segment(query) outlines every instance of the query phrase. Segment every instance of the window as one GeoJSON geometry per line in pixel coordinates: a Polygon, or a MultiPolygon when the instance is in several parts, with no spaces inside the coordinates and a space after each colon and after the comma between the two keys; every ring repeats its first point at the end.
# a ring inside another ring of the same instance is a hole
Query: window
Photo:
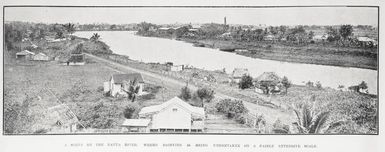
{"type": "Polygon", "coordinates": [[[177,112],[178,109],[176,108],[171,109],[174,111],[172,112],[177,112]]]}

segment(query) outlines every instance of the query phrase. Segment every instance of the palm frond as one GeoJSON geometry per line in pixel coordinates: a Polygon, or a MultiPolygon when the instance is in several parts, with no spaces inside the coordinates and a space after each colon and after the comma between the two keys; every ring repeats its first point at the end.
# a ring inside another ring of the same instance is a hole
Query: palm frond
{"type": "Polygon", "coordinates": [[[347,123],[347,121],[339,121],[337,122],[331,123],[325,131],[327,133],[328,133],[340,126],[341,126],[347,123]]]}
{"type": "Polygon", "coordinates": [[[318,114],[315,120],[313,121],[309,131],[311,133],[320,133],[320,131],[327,121],[328,117],[330,113],[331,112],[323,112],[319,114],[318,114]]]}
{"type": "Polygon", "coordinates": [[[312,119],[312,114],[310,109],[308,105],[304,105],[303,108],[303,113],[302,111],[303,118],[302,122],[303,120],[302,126],[306,128],[310,128],[309,127],[311,124],[313,117],[312,119]]]}
{"type": "Polygon", "coordinates": [[[297,124],[302,126],[301,120],[300,113],[298,110],[294,109],[294,111],[297,117],[297,121],[298,123],[297,124]]]}
{"type": "Polygon", "coordinates": [[[302,126],[297,123],[298,122],[294,122],[293,125],[295,125],[297,128],[299,132],[300,133],[307,134],[308,132],[308,130],[302,126]]]}

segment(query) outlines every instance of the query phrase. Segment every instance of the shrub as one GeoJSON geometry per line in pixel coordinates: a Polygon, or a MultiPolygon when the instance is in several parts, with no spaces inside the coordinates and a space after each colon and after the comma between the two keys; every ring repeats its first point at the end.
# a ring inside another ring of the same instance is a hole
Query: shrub
{"type": "Polygon", "coordinates": [[[215,106],[218,112],[221,112],[227,115],[228,118],[233,118],[237,115],[240,115],[248,112],[248,111],[241,100],[237,100],[225,99],[217,103],[216,106],[215,106]]]}
{"type": "Polygon", "coordinates": [[[280,134],[289,134],[290,132],[290,126],[288,125],[283,124],[280,119],[278,119],[274,122],[273,126],[273,130],[271,130],[275,133],[280,134]]]}
{"type": "Polygon", "coordinates": [[[180,98],[186,101],[190,100],[192,97],[191,92],[187,85],[181,89],[181,92],[179,96],[180,98]]]}
{"type": "Polygon", "coordinates": [[[306,84],[306,86],[310,87],[314,87],[314,83],[310,81],[309,80],[306,84]]]}
{"type": "Polygon", "coordinates": [[[97,92],[103,92],[104,91],[104,87],[103,86],[99,86],[97,89],[97,92]]]}
{"type": "Polygon", "coordinates": [[[253,78],[251,76],[247,75],[243,75],[239,83],[239,88],[241,89],[245,89],[249,88],[253,86],[253,78]]]}
{"type": "Polygon", "coordinates": [[[214,91],[213,89],[207,88],[199,88],[196,92],[197,97],[203,102],[205,100],[206,102],[210,102],[214,97],[215,92],[214,91]]]}
{"type": "Polygon", "coordinates": [[[316,84],[315,84],[317,89],[322,89],[322,84],[318,81],[317,80],[316,84]]]}
{"type": "Polygon", "coordinates": [[[131,105],[132,106],[128,106],[125,108],[123,113],[125,118],[127,119],[131,119],[135,117],[135,113],[138,109],[138,107],[131,105]]]}
{"type": "Polygon", "coordinates": [[[240,123],[241,124],[245,124],[246,123],[246,119],[244,115],[243,114],[239,114],[235,116],[235,121],[240,123]]]}

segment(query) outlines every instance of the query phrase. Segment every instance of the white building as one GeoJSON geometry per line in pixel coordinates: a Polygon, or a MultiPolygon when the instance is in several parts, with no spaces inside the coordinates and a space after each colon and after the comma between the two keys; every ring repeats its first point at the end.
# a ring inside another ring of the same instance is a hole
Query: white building
{"type": "Polygon", "coordinates": [[[124,83],[128,83],[129,84],[135,81],[139,87],[138,95],[142,95],[143,93],[144,81],[142,75],[139,73],[131,73],[127,74],[116,74],[112,75],[108,82],[104,82],[104,92],[110,92],[111,97],[112,96],[115,96],[119,94],[124,96],[128,94],[124,91],[124,83]]]}
{"type": "Polygon", "coordinates": [[[177,97],[175,97],[162,104],[153,106],[146,107],[142,108],[139,114],[139,119],[151,119],[149,126],[151,132],[202,132],[204,128],[204,121],[205,115],[204,108],[192,106],[184,101],[177,97]]]}
{"type": "Polygon", "coordinates": [[[20,59],[29,60],[33,59],[33,56],[36,54],[27,50],[22,50],[24,51],[18,52],[16,54],[16,59],[20,59]]]}
{"type": "Polygon", "coordinates": [[[33,56],[33,60],[38,61],[48,61],[49,59],[49,58],[46,54],[42,53],[39,53],[33,56]]]}

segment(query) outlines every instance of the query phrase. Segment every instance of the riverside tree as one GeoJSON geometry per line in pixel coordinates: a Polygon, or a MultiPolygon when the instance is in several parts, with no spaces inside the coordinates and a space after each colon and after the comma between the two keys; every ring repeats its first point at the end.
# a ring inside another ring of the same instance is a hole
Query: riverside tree
{"type": "Polygon", "coordinates": [[[291,83],[286,76],[284,76],[281,83],[282,83],[285,88],[285,94],[287,94],[288,87],[289,88],[290,88],[292,84],[291,83]]]}
{"type": "Polygon", "coordinates": [[[239,88],[241,89],[245,89],[249,88],[253,86],[253,78],[249,75],[243,75],[241,78],[240,82],[239,83],[239,88]]]}

